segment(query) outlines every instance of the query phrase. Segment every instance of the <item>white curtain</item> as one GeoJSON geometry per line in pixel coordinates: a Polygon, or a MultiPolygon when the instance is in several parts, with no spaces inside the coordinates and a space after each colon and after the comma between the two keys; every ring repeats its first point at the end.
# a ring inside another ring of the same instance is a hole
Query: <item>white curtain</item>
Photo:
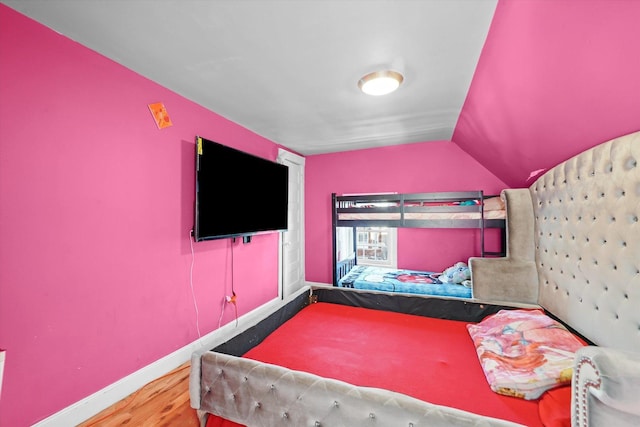
{"type": "Polygon", "coordinates": [[[351,257],[354,256],[354,248],[353,233],[353,229],[348,227],[337,227],[336,232],[336,257],[338,262],[342,261],[351,257]]]}

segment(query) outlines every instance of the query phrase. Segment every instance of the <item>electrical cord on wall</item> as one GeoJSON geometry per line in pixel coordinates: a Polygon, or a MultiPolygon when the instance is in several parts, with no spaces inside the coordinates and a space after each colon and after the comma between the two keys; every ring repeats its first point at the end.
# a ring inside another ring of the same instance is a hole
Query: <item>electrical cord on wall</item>
{"type": "Polygon", "coordinates": [[[235,237],[230,239],[231,251],[231,266],[232,264],[231,273],[231,296],[226,295],[222,302],[222,306],[221,313],[219,318],[218,327],[219,328],[221,327],[222,319],[224,314],[224,310],[226,306],[226,304],[230,303],[234,305],[235,314],[235,318],[236,328],[238,325],[238,318],[237,297],[234,288],[234,249],[233,245],[235,242],[235,237]]]}
{"type": "Polygon", "coordinates": [[[226,305],[230,303],[234,305],[235,313],[235,318],[236,328],[238,325],[238,317],[237,298],[234,287],[234,273],[233,275],[234,267],[234,249],[235,237],[230,239],[230,243],[231,247],[230,251],[231,253],[231,266],[232,264],[231,273],[231,296],[226,295],[222,300],[221,311],[219,318],[218,325],[218,329],[220,329],[222,325],[222,322],[226,305]]]}
{"type": "Polygon", "coordinates": [[[231,289],[233,297],[235,297],[234,284],[234,250],[233,243],[235,243],[235,238],[233,238],[231,244],[231,263],[232,267],[231,272],[231,289]]]}
{"type": "Polygon", "coordinates": [[[232,303],[234,305],[235,313],[235,318],[236,328],[238,325],[238,320],[237,299],[236,294],[234,288],[234,250],[233,243],[235,243],[235,237],[231,243],[231,263],[232,267],[231,272],[231,289],[232,293],[231,297],[225,298],[228,303],[232,303]]]}
{"type": "MultiPolygon", "coordinates": [[[[222,321],[224,314],[226,304],[230,302],[229,296],[224,296],[226,297],[222,299],[221,311],[218,323],[218,329],[220,329],[222,325],[222,321]]],[[[232,267],[231,278],[231,283],[232,293],[233,291],[233,243],[235,242],[235,238],[230,238],[232,239],[229,239],[231,247],[231,263],[232,267]]]]}
{"type": "Polygon", "coordinates": [[[192,258],[190,270],[190,285],[196,316],[196,326],[199,339],[201,335],[199,324],[199,312],[193,286],[193,272],[195,260],[193,245],[193,240],[192,238],[193,234],[193,230],[190,230],[189,237],[191,252],[192,258]]]}
{"type": "Polygon", "coordinates": [[[221,328],[221,324],[224,313],[225,306],[226,304],[226,300],[224,299],[222,300],[221,313],[219,317],[218,328],[219,329],[221,328]]]}

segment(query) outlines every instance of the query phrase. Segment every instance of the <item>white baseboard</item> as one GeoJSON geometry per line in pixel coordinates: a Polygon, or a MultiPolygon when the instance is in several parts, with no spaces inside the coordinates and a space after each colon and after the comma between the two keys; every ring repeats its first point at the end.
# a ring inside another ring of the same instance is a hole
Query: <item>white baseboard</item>
{"type": "Polygon", "coordinates": [[[128,396],[147,384],[173,370],[189,360],[194,352],[213,348],[260,321],[269,313],[276,310],[294,297],[303,292],[308,292],[308,288],[303,288],[286,300],[275,299],[238,318],[237,327],[235,321],[231,322],[172,353],[83,399],[33,425],[33,427],[53,427],[78,425],[128,396]]]}

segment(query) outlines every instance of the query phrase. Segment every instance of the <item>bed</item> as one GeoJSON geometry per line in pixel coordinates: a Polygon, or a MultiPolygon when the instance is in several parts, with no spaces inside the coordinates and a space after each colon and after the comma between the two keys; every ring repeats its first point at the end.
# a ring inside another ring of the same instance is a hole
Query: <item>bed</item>
{"type": "Polygon", "coordinates": [[[455,299],[440,300],[391,294],[389,299],[373,292],[315,286],[304,290],[272,315],[234,340],[225,342],[194,360],[207,384],[204,395],[200,395],[199,404],[218,415],[208,417],[207,427],[247,425],[278,425],[283,421],[292,426],[353,426],[369,424],[374,421],[378,425],[454,425],[465,417],[463,410],[473,410],[484,415],[477,418],[494,426],[526,425],[539,427],[537,404],[523,400],[512,402],[509,397],[496,394],[484,387],[483,378],[466,325],[506,308],[498,305],[473,303],[455,299]],[[464,393],[475,393],[477,400],[460,400],[461,388],[441,386],[449,382],[464,384],[464,393]],[[507,412],[513,423],[493,417],[507,412]],[[406,419],[407,424],[395,424],[393,420],[406,419]],[[440,423],[431,424],[435,411],[440,423]],[[324,324],[335,325],[329,329],[324,324]]]}
{"type": "Polygon", "coordinates": [[[640,250],[640,132],[607,141],[549,170],[528,188],[503,190],[506,211],[506,257],[471,257],[470,262],[474,291],[472,299],[340,288],[333,286],[311,286],[299,291],[259,320],[240,325],[232,339],[221,338],[212,349],[193,353],[190,381],[191,403],[208,426],[255,426],[547,426],[640,425],[640,250]],[[526,378],[537,373],[541,359],[551,362],[554,374],[536,380],[534,388],[526,378]],[[518,368],[523,380],[510,385],[513,375],[501,375],[498,368],[505,361],[518,368]],[[536,321],[522,320],[522,314],[539,316],[536,321]],[[540,327],[550,334],[536,341],[540,327]]]}
{"type": "Polygon", "coordinates": [[[337,286],[347,288],[418,294],[435,295],[468,298],[472,297],[471,284],[446,283],[440,280],[441,273],[402,269],[365,265],[355,265],[338,280],[337,286]]]}
{"type": "Polygon", "coordinates": [[[487,196],[481,191],[451,192],[395,194],[332,195],[332,229],[334,280],[334,285],[360,289],[381,290],[443,296],[471,297],[471,288],[457,283],[444,283],[436,279],[437,272],[399,269],[395,270],[378,266],[368,267],[358,262],[356,227],[433,228],[460,228],[480,230],[480,246],[478,252],[480,256],[504,256],[505,214],[504,204],[499,196],[487,196]],[[499,229],[501,233],[501,248],[497,251],[488,251],[485,246],[485,229],[499,229]],[[341,249],[346,245],[340,241],[342,234],[338,231],[349,228],[347,250],[341,249]],[[367,276],[374,281],[366,280],[367,276]],[[402,281],[396,280],[402,276],[402,281]]]}

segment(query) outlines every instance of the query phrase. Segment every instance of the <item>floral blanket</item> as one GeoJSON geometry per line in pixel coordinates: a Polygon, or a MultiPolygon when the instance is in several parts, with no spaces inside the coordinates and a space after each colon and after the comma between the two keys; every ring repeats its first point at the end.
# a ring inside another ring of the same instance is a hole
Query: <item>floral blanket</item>
{"type": "Polygon", "coordinates": [[[474,343],[479,360],[491,389],[500,394],[531,400],[539,398],[545,391],[571,382],[575,352],[586,344],[558,322],[546,315],[541,309],[515,309],[513,310],[502,310],[495,314],[488,316],[479,323],[466,325],[474,343]]]}

